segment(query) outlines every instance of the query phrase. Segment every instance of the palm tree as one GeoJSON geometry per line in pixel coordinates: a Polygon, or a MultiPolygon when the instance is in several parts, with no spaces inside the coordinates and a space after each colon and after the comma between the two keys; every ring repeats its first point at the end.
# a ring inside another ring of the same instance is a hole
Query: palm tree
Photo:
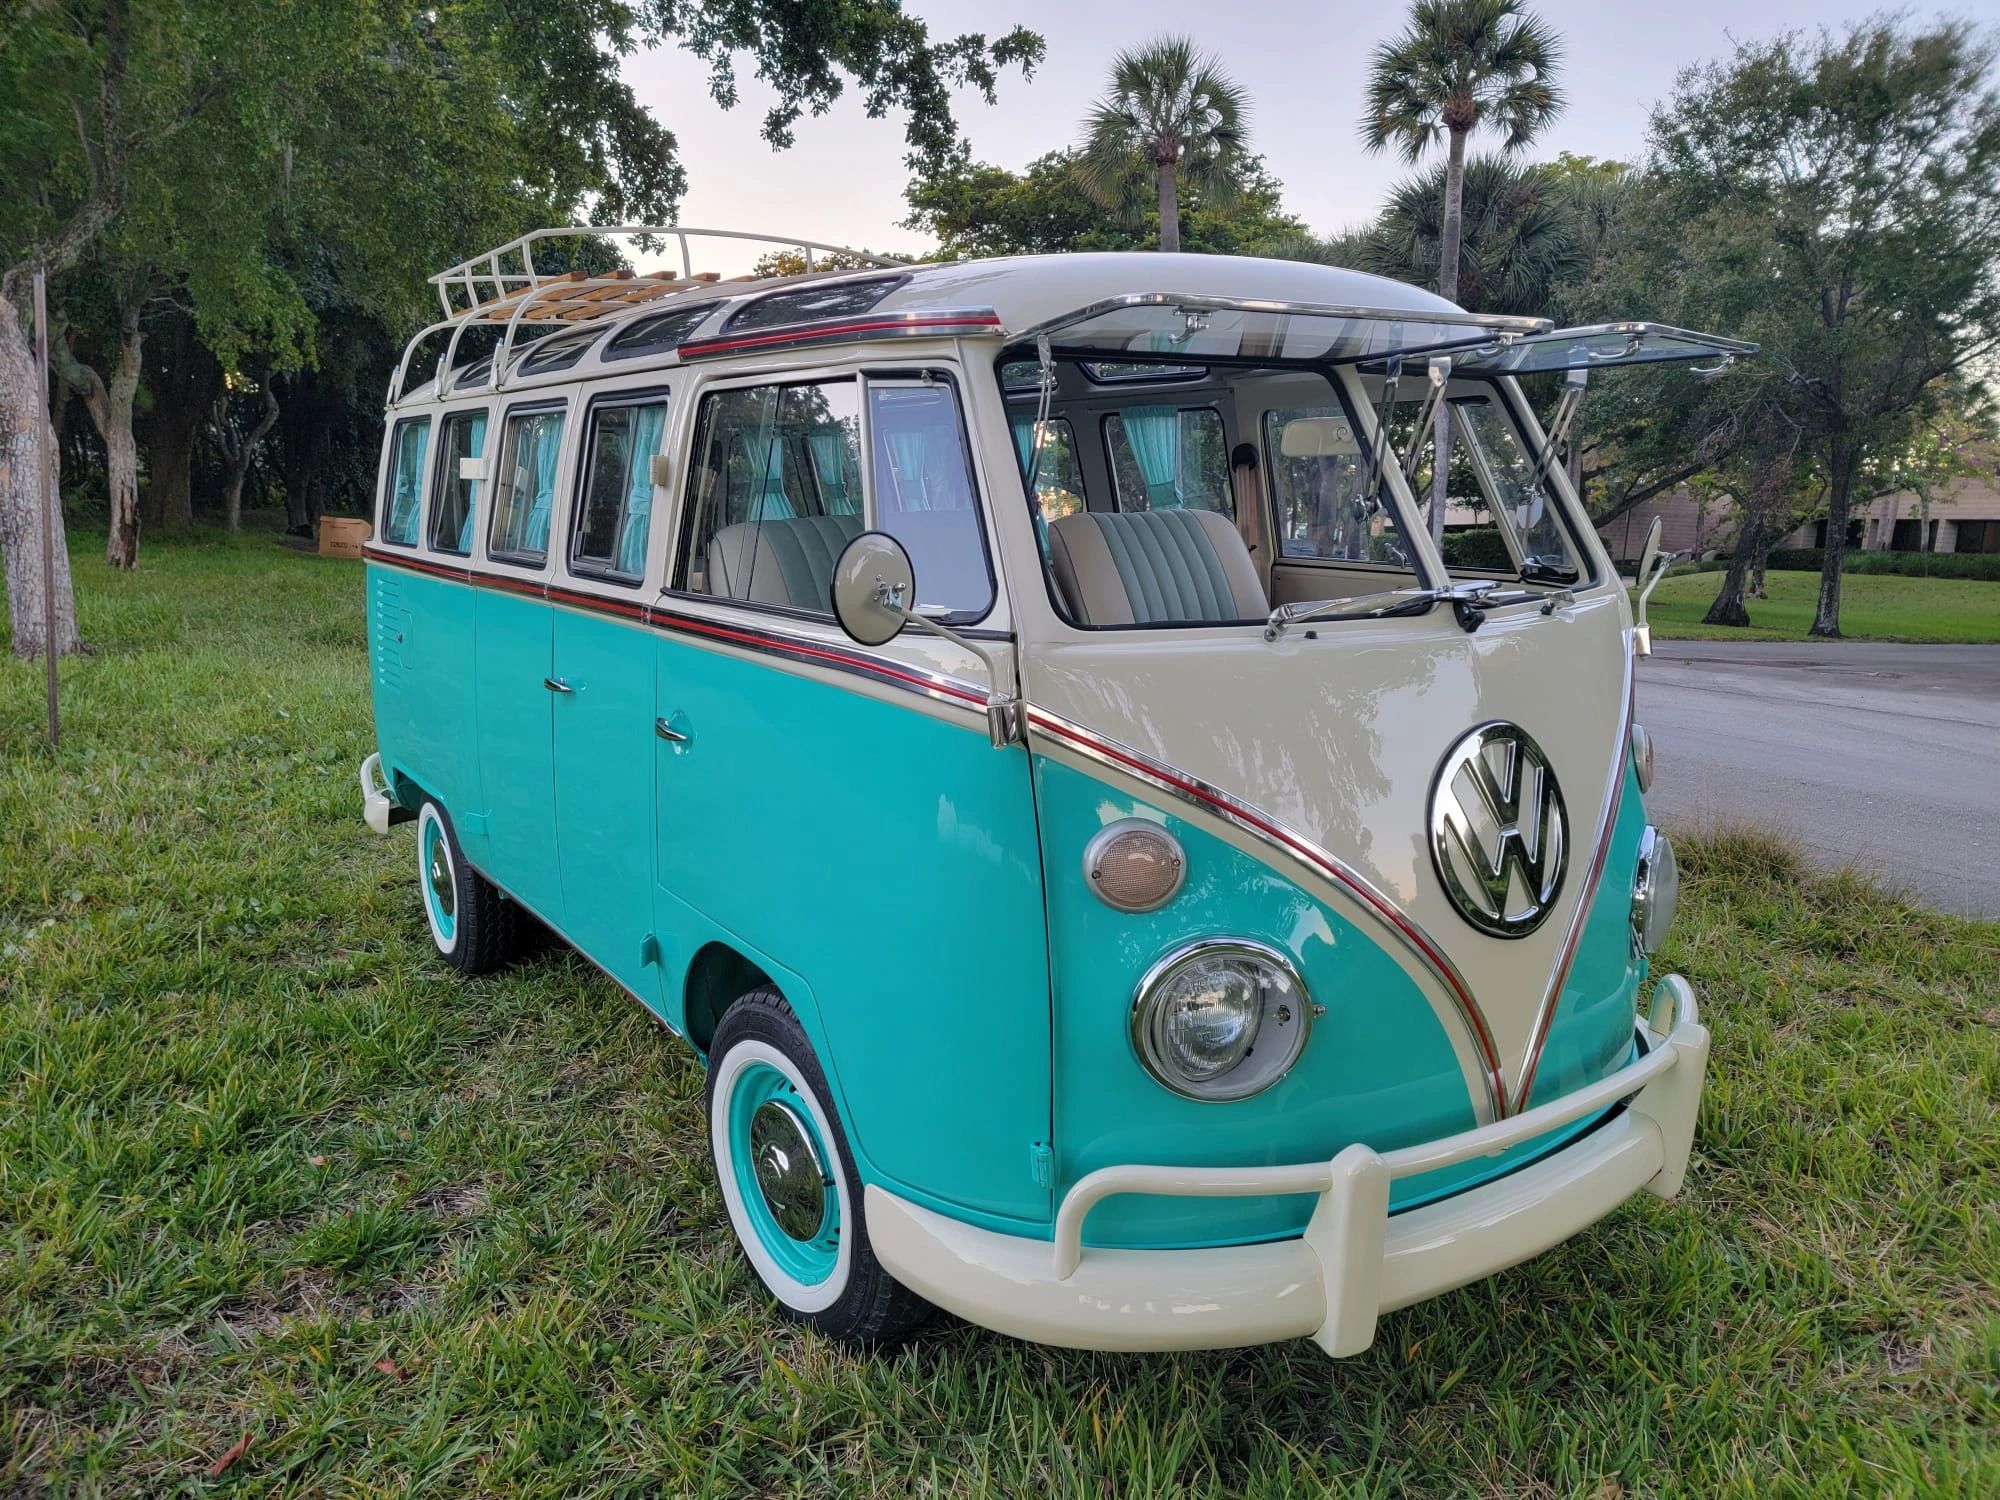
{"type": "Polygon", "coordinates": [[[1190,38],[1168,36],[1117,56],[1111,69],[1109,93],[1086,120],[1086,137],[1073,168],[1079,187],[1105,207],[1129,212],[1146,184],[1155,188],[1160,220],[1160,250],[1179,250],[1179,185],[1184,182],[1211,204],[1225,204],[1235,197],[1250,163],[1246,151],[1248,105],[1244,93],[1190,38]]]}
{"type": "MultiPolygon", "coordinates": [[[[1586,269],[1587,206],[1553,166],[1512,162],[1501,156],[1475,156],[1466,163],[1463,177],[1461,223],[1465,229],[1454,271],[1455,299],[1468,310],[1505,315],[1544,315],[1586,269]]],[[[1352,263],[1360,269],[1409,281],[1422,281],[1438,263],[1442,241],[1445,163],[1408,178],[1393,190],[1378,222],[1362,241],[1352,263]]]]}
{"type": "MultiPolygon", "coordinates": [[[[1516,151],[1531,142],[1558,114],[1564,101],[1554,82],[1561,47],[1553,31],[1525,10],[1524,0],[1416,0],[1406,32],[1376,48],[1362,132],[1371,152],[1394,144],[1412,166],[1442,137],[1448,138],[1438,283],[1441,296],[1455,300],[1459,273],[1466,140],[1475,130],[1487,125],[1504,132],[1503,150],[1516,151]]],[[[1431,527],[1434,538],[1442,535],[1449,436],[1449,407],[1438,413],[1431,527]]]]}

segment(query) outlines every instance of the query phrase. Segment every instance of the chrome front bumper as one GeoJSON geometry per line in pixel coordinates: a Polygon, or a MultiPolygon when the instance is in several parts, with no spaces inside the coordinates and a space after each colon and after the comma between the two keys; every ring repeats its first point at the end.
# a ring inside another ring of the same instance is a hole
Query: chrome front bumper
{"type": "Polygon", "coordinates": [[[1329,1161],[1260,1168],[1111,1167],[1089,1174],[1071,1187],[1058,1209],[1053,1243],[976,1228],[906,1201],[872,1184],[865,1189],[866,1222],[873,1250],[891,1274],[942,1307],[997,1331],[1059,1346],[1119,1350],[1225,1348],[1308,1335],[1332,1356],[1356,1355],[1372,1343],[1378,1317],[1514,1265],[1568,1238],[1641,1190],[1672,1198],[1684,1181],[1709,1047],[1690,984],[1677,974],[1661,979],[1643,1036],[1645,1055],[1598,1083],[1500,1122],[1390,1153],[1352,1144],[1329,1161]],[[1303,1237],[1249,1245],[1183,1250],[1086,1249],[1080,1242],[1085,1217],[1104,1198],[1131,1192],[1185,1196],[1319,1195],[1303,1237]],[[1627,1107],[1603,1125],[1532,1165],[1444,1200],[1389,1216],[1391,1182],[1503,1151],[1622,1101],[1627,1107]]]}

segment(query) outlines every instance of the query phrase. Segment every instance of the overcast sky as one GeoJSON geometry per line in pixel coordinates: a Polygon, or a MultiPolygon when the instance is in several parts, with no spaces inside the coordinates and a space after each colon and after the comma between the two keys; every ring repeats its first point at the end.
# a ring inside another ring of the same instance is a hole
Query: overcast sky
{"type": "MultiPolygon", "coordinates": [[[[1011,169],[1073,141],[1117,50],[1168,31],[1185,31],[1212,53],[1249,94],[1252,145],[1284,186],[1286,205],[1322,234],[1370,219],[1404,169],[1396,157],[1363,152],[1357,129],[1368,57],[1376,43],[1402,28],[1405,7],[1326,0],[904,0],[939,36],[1025,24],[1045,36],[1049,53],[1031,83],[1004,76],[996,106],[962,93],[957,115],[977,157],[1011,169]]],[[[725,113],[710,100],[703,65],[683,52],[660,48],[629,58],[625,71],[639,97],[678,138],[690,185],[680,222],[704,227],[749,229],[893,251],[921,249],[924,238],[895,226],[907,214],[901,121],[867,119],[851,87],[828,116],[801,120],[792,149],[773,153],[758,132],[772,93],[742,68],[739,106],[725,113]]],[[[1799,28],[1839,26],[1883,7],[1840,0],[1543,0],[1535,8],[1562,36],[1568,109],[1533,152],[1548,158],[1560,151],[1631,160],[1641,153],[1649,107],[1668,94],[1680,68],[1728,53],[1733,39],[1752,40],[1799,28]]],[[[1995,0],[1980,0],[1960,13],[2000,10],[1995,0]]],[[[726,274],[743,268],[710,255],[708,263],[726,274]]]]}

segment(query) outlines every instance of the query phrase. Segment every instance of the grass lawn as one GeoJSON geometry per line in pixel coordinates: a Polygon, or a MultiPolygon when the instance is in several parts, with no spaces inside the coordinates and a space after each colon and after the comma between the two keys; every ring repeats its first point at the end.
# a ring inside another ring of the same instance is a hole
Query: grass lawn
{"type": "MultiPolygon", "coordinates": [[[[2000,643],[2000,582],[1849,573],[1842,580],[1841,629],[1847,639],[1944,643],[2000,643]]],[[[1651,600],[1650,615],[1658,638],[1763,641],[1806,639],[1816,610],[1819,573],[1773,570],[1767,574],[1768,600],[1748,600],[1751,625],[1741,629],[1700,624],[1723,582],[1720,571],[1686,574],[1662,580],[1651,600]]]]}
{"type": "Polygon", "coordinates": [[[79,537],[76,561],[91,657],[64,666],[65,743],[55,755],[40,740],[40,667],[0,659],[0,1494],[1145,1496],[1191,1494],[1775,1495],[2000,1494],[2000,926],[1908,910],[1853,879],[1809,877],[1781,848],[1747,837],[1687,849],[1688,891],[1671,961],[1701,987],[1716,1046],[1689,1190],[1671,1205],[1642,1197],[1575,1241],[1498,1278],[1387,1318],[1371,1353],[1336,1366],[1306,1343],[1236,1353],[1122,1358],[1035,1348],[944,1321],[900,1353],[856,1357],[775,1318],[734,1245],[708,1163],[693,1058],[582,961],[556,952],[488,982],[461,982],[428,953],[408,828],[377,840],[360,823],[353,767],[370,745],[359,565],[323,562],[257,538],[149,547],[137,575],[111,577],[79,537]]]}

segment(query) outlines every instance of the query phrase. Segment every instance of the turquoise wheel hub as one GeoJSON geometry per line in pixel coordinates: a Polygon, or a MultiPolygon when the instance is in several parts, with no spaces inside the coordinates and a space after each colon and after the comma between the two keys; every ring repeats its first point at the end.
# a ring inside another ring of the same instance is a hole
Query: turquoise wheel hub
{"type": "Polygon", "coordinates": [[[446,847],[441,824],[435,818],[425,819],[423,827],[421,857],[425,901],[436,929],[447,946],[455,935],[455,889],[449,853],[446,847]]]}
{"type": "Polygon", "coordinates": [[[827,1166],[831,1156],[809,1108],[788,1076],[766,1062],[748,1065],[735,1079],[728,1111],[729,1145],[738,1191],[753,1229],[764,1249],[786,1274],[803,1285],[821,1284],[835,1272],[840,1245],[840,1203],[827,1166]]]}

